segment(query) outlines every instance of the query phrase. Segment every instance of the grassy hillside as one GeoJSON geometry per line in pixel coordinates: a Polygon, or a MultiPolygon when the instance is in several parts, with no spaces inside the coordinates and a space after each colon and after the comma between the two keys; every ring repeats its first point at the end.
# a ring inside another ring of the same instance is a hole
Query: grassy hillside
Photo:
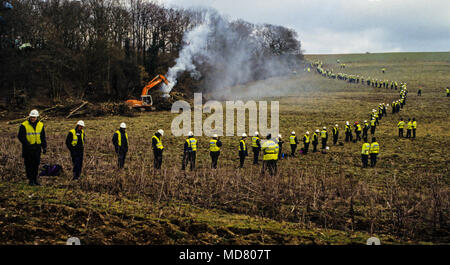
{"type": "MultiPolygon", "coordinates": [[[[85,120],[87,142],[82,179],[77,182],[71,181],[71,161],[64,144],[67,132],[76,124],[76,119],[51,118],[45,122],[49,145],[48,153],[42,157],[42,163],[57,163],[64,166],[65,174],[60,177],[45,177],[41,178],[42,188],[25,186],[24,170],[17,136],[18,125],[3,125],[0,146],[0,229],[8,243],[61,243],[70,236],[78,236],[85,243],[202,244],[253,244],[336,244],[363,243],[371,235],[380,236],[383,243],[449,243],[449,162],[448,158],[450,137],[449,98],[445,97],[445,87],[449,85],[449,53],[404,53],[398,54],[382,54],[307,56],[308,60],[322,59],[326,68],[338,70],[336,58],[347,65],[344,72],[408,82],[408,102],[399,114],[392,115],[389,108],[387,117],[382,119],[376,133],[381,150],[376,168],[360,169],[360,143],[346,143],[342,146],[330,146],[329,154],[311,153],[305,156],[279,161],[279,174],[273,177],[260,175],[260,167],[251,165],[251,151],[244,169],[238,169],[237,147],[239,137],[221,137],[224,144],[217,170],[211,170],[207,137],[198,137],[200,149],[197,155],[197,168],[195,172],[181,172],[181,152],[184,138],[171,136],[170,129],[172,120],[176,115],[169,112],[142,113],[135,117],[109,117],[85,120]],[[122,121],[126,122],[131,146],[124,171],[117,170],[111,139],[114,131],[122,121]],[[160,127],[166,132],[163,141],[165,148],[162,171],[152,169],[151,136],[160,127]],[[414,117],[418,120],[417,140],[398,139],[396,125],[400,117],[414,117]],[[417,86],[423,86],[422,98],[416,95],[417,86]],[[388,70],[384,76],[380,70],[383,66],[388,70]]],[[[280,104],[280,132],[286,140],[293,129],[300,138],[305,132],[339,123],[342,142],[344,122],[363,121],[374,107],[383,102],[389,103],[398,98],[398,90],[375,88],[328,79],[317,74],[300,72],[296,75],[270,79],[211,94],[207,97],[226,99],[231,98],[279,100],[280,104]]],[[[286,143],[283,147],[286,153],[289,147],[286,143]]]]}

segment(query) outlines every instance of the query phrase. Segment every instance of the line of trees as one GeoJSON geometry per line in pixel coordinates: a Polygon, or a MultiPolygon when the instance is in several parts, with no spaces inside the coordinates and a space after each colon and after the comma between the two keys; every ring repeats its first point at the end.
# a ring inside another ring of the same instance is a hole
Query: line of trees
{"type": "MultiPolygon", "coordinates": [[[[168,8],[157,2],[139,0],[11,0],[12,9],[1,10],[2,19],[0,41],[0,83],[1,95],[4,101],[14,102],[18,95],[27,98],[38,95],[53,101],[59,101],[69,96],[75,98],[87,98],[92,100],[123,99],[131,95],[138,96],[143,85],[156,74],[166,73],[169,67],[173,65],[183,44],[183,34],[205,20],[207,10],[197,9],[182,9],[168,8]]],[[[266,25],[265,35],[267,43],[263,46],[275,56],[290,54],[301,55],[300,44],[294,31],[280,26],[266,25]]],[[[242,21],[235,21],[233,26],[249,35],[256,25],[242,21]]],[[[189,89],[202,89],[200,84],[189,89]]]]}

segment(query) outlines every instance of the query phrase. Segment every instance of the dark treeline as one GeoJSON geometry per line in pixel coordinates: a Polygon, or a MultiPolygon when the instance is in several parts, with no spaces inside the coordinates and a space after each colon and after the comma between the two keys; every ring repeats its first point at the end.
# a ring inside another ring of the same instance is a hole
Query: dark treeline
{"type": "MultiPolygon", "coordinates": [[[[13,8],[1,10],[0,83],[2,103],[17,103],[37,96],[42,101],[44,97],[51,102],[61,101],[67,97],[95,100],[123,99],[132,95],[139,96],[142,85],[157,74],[165,74],[170,66],[173,66],[183,43],[183,34],[205,20],[207,10],[178,9],[168,8],[157,2],[138,0],[82,0],[78,1],[62,0],[9,0],[13,8]]],[[[280,26],[267,25],[264,38],[265,55],[269,53],[273,56],[286,56],[292,54],[301,57],[300,43],[296,38],[296,32],[280,26]]],[[[257,26],[243,21],[229,22],[241,34],[250,35],[257,26]]],[[[183,75],[180,85],[191,82],[189,75],[183,75]]],[[[198,82],[196,86],[190,86],[190,89],[202,89],[198,82]]]]}

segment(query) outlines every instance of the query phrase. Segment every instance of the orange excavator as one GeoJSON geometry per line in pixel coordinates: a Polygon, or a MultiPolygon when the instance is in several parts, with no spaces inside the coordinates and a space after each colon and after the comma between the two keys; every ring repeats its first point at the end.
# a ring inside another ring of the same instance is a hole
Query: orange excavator
{"type": "Polygon", "coordinates": [[[153,102],[152,98],[150,94],[148,94],[149,90],[157,86],[162,82],[164,82],[167,86],[168,84],[168,80],[162,75],[157,75],[157,76],[147,83],[147,85],[142,89],[141,96],[141,100],[132,99],[126,100],[126,104],[133,108],[138,109],[142,109],[146,110],[152,108],[153,102]]]}

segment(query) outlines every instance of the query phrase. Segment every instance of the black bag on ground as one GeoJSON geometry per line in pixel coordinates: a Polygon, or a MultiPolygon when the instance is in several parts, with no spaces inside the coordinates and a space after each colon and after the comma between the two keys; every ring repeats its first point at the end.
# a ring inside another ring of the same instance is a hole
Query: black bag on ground
{"type": "Polygon", "coordinates": [[[43,166],[43,170],[40,172],[39,176],[60,176],[60,175],[63,170],[62,166],[58,164],[51,165],[47,164],[43,166]]]}

